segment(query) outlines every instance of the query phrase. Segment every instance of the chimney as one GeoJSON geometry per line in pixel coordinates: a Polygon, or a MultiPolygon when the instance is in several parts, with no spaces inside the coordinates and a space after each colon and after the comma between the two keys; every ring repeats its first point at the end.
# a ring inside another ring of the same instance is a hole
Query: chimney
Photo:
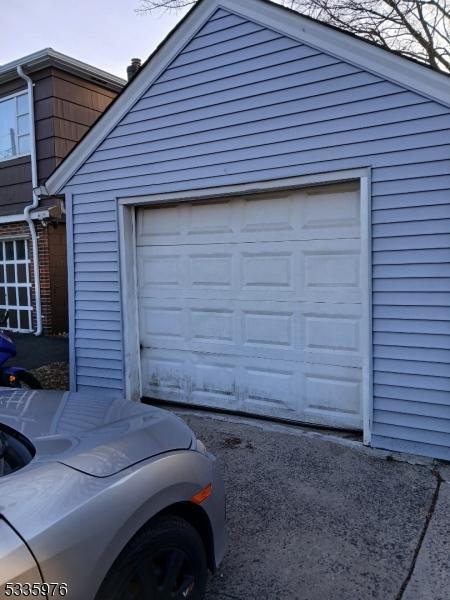
{"type": "Polygon", "coordinates": [[[131,59],[131,63],[127,68],[127,76],[129,82],[135,75],[140,68],[141,66],[141,59],[137,58],[133,58],[131,59]]]}

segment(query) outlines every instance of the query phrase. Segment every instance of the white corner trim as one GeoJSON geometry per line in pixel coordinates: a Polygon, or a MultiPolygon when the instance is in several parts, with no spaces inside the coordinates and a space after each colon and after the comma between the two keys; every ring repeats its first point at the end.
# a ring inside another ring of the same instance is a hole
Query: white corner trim
{"type": "Polygon", "coordinates": [[[69,332],[69,388],[71,392],[77,392],[77,380],[76,371],[77,367],[76,358],[76,349],[75,338],[76,334],[75,307],[75,279],[74,256],[73,221],[73,198],[71,192],[66,195],[66,224],[67,238],[66,242],[67,246],[67,265],[68,287],[68,310],[69,332]]]}
{"type": "Polygon", "coordinates": [[[363,316],[362,321],[366,323],[364,330],[364,338],[365,350],[363,354],[362,377],[363,384],[362,395],[363,431],[363,445],[370,445],[372,434],[373,412],[373,346],[372,339],[373,323],[372,300],[372,244],[371,193],[371,172],[368,168],[365,173],[360,176],[361,243],[361,275],[364,280],[362,287],[362,302],[363,316]]]}
{"type": "Polygon", "coordinates": [[[54,195],[59,193],[82,164],[92,153],[183,48],[216,10],[222,8],[270,28],[362,68],[444,104],[450,107],[450,78],[425,67],[334,29],[311,20],[267,0],[200,0],[173,31],[169,38],[157,50],[149,61],[109,108],[107,114],[98,121],[78,144],[70,155],[50,177],[45,184],[49,195],[54,195]]]}
{"type": "Polygon", "coordinates": [[[238,196],[267,192],[330,184],[348,181],[359,181],[361,205],[361,273],[367,285],[363,286],[363,321],[367,323],[363,331],[364,359],[362,367],[362,389],[363,439],[364,445],[370,445],[373,419],[372,358],[372,297],[371,232],[371,168],[360,168],[273,180],[269,180],[248,184],[241,184],[184,192],[125,197],[117,198],[118,208],[120,251],[120,277],[122,296],[122,305],[124,357],[124,375],[126,395],[127,399],[140,399],[142,392],[142,384],[140,368],[141,362],[139,340],[139,314],[137,300],[137,281],[135,212],[137,207],[196,200],[238,196]]]}
{"type": "Polygon", "coordinates": [[[118,213],[120,271],[121,306],[123,357],[124,391],[127,400],[141,401],[142,393],[142,388],[140,347],[137,282],[136,248],[135,209],[131,206],[119,205],[118,213]]]}

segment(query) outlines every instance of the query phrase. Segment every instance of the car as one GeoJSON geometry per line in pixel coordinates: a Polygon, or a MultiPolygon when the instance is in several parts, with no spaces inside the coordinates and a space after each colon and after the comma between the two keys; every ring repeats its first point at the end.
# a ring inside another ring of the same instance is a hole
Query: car
{"type": "Polygon", "coordinates": [[[66,597],[71,600],[199,600],[204,598],[208,571],[216,570],[225,553],[226,539],[224,486],[216,460],[183,421],[172,413],[143,403],[111,398],[108,394],[0,388],[0,598],[23,596],[66,597]]]}

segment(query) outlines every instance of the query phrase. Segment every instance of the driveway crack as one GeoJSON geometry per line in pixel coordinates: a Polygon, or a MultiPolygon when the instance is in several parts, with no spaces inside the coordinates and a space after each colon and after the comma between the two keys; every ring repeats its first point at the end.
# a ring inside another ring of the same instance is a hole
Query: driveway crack
{"type": "Polygon", "coordinates": [[[438,470],[435,469],[431,472],[436,479],[436,486],[432,498],[428,512],[426,516],[424,524],[416,546],[412,561],[407,574],[395,599],[396,600],[402,600],[404,594],[413,574],[418,557],[426,534],[431,520],[434,514],[439,495],[441,484],[443,480],[438,470]]]}

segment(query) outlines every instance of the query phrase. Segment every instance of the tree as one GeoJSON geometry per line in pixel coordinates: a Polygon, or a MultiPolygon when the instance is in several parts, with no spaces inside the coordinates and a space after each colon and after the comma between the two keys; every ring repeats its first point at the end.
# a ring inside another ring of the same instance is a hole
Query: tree
{"type": "MultiPolygon", "coordinates": [[[[450,0],[276,0],[281,4],[298,12],[349,32],[385,47],[444,71],[450,71],[450,0]]],[[[195,3],[196,0],[140,0],[139,12],[148,12],[166,10],[179,11],[195,3]]]]}

